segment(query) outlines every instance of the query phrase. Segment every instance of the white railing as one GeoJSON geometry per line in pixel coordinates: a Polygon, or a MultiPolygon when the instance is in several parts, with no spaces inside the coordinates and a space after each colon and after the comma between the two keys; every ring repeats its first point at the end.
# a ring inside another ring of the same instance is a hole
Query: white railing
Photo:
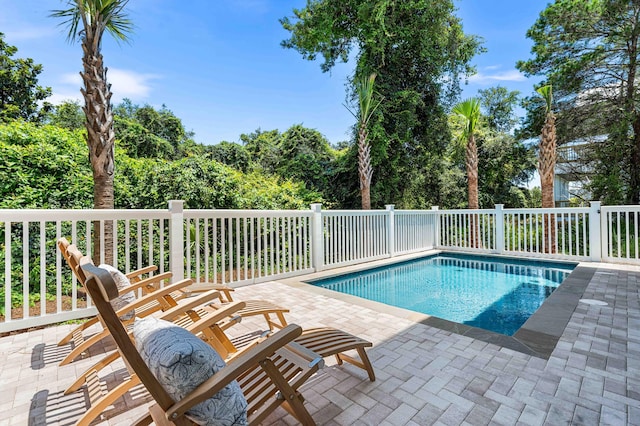
{"type": "Polygon", "coordinates": [[[126,272],[155,263],[161,272],[172,270],[175,280],[189,277],[198,282],[249,284],[432,249],[437,249],[541,258],[615,262],[640,264],[638,237],[640,206],[601,207],[599,201],[586,208],[530,209],[505,209],[500,205],[491,210],[395,210],[391,204],[383,211],[323,211],[318,203],[309,210],[293,211],[221,210],[183,210],[183,201],[170,201],[168,210],[0,210],[0,261],[4,261],[4,268],[0,269],[0,303],[7,315],[14,307],[14,316],[6,315],[0,322],[1,332],[83,317],[95,313],[93,308],[55,247],[56,239],[66,236],[83,251],[91,254],[94,221],[99,221],[101,231],[108,220],[114,222],[113,257],[110,262],[126,272]]]}
{"type": "Polygon", "coordinates": [[[438,219],[440,230],[438,247],[450,250],[471,250],[485,252],[495,252],[496,248],[496,211],[492,210],[444,210],[439,212],[438,219]]]}
{"type": "Polygon", "coordinates": [[[390,249],[390,256],[412,253],[436,248],[437,244],[438,226],[438,210],[394,210],[392,206],[387,206],[387,211],[392,218],[390,222],[394,224],[389,230],[393,233],[389,240],[394,244],[390,249]]]}
{"type": "Polygon", "coordinates": [[[185,243],[186,251],[185,267],[186,275],[198,282],[229,283],[255,283],[313,271],[310,242],[312,211],[263,211],[241,210],[187,210],[183,213],[187,230],[185,243]]]}
{"type": "Polygon", "coordinates": [[[353,211],[328,211],[322,213],[323,250],[322,265],[319,269],[326,269],[330,267],[336,267],[376,260],[390,256],[388,245],[388,215],[386,211],[369,211],[355,210],[353,211]]]}
{"type": "Polygon", "coordinates": [[[640,206],[603,206],[602,211],[600,228],[602,245],[602,261],[609,262],[640,264],[639,241],[639,236],[638,232],[639,228],[640,212],[640,206]]]}
{"type": "MultiPolygon", "coordinates": [[[[114,230],[112,242],[114,255],[110,262],[125,272],[151,264],[157,264],[161,272],[168,268],[168,258],[170,251],[168,230],[169,211],[163,210],[0,210],[0,259],[4,264],[0,276],[4,322],[0,322],[0,332],[79,318],[92,314],[95,310],[65,263],[56,247],[57,239],[64,236],[73,241],[83,252],[91,254],[94,221],[100,222],[101,236],[104,241],[104,224],[112,221],[114,230]]],[[[105,262],[103,251],[100,262],[105,262]]]]}

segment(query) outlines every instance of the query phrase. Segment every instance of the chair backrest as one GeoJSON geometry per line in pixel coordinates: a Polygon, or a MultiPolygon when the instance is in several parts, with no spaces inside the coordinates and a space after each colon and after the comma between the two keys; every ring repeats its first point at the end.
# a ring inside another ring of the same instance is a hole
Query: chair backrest
{"type": "MultiPolygon", "coordinates": [[[[123,325],[114,311],[110,301],[118,296],[118,289],[110,273],[94,265],[90,257],[84,256],[79,260],[79,265],[88,275],[85,283],[85,287],[89,293],[101,317],[103,324],[108,330],[116,343],[122,357],[129,367],[138,377],[161,408],[165,410],[172,406],[175,402],[157,380],[143,360],[123,325]]],[[[185,419],[176,419],[175,424],[192,424],[185,419]]]]}
{"type": "Polygon", "coordinates": [[[84,272],[80,266],[80,259],[84,256],[74,244],[70,244],[64,237],[58,240],[58,247],[72,271],[83,286],[84,286],[86,280],[86,276],[84,272]]]}

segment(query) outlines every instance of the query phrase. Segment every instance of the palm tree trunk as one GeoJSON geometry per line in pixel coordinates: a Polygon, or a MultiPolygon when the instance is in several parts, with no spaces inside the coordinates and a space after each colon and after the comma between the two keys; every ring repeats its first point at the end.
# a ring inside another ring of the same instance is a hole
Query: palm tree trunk
{"type": "MultiPolygon", "coordinates": [[[[466,166],[468,185],[468,209],[479,209],[478,192],[478,161],[477,146],[473,134],[470,134],[467,142],[466,151],[466,166]]],[[[470,219],[471,241],[471,247],[477,248],[479,239],[478,232],[478,219],[477,215],[472,215],[470,219]]]]}
{"type": "MultiPolygon", "coordinates": [[[[99,52],[99,41],[95,40],[96,35],[91,28],[87,28],[82,44],[83,52],[83,70],[81,74],[85,89],[81,89],[85,102],[84,110],[86,118],[85,126],[87,131],[86,139],[89,150],[89,156],[93,171],[94,187],[94,209],[114,209],[114,151],[115,135],[113,127],[113,117],[110,99],[112,94],[107,79],[102,56],[99,52]]],[[[94,222],[93,251],[94,262],[98,263],[102,261],[102,253],[106,263],[112,263],[113,257],[113,221],[104,221],[104,230],[98,221],[94,222]],[[104,240],[100,239],[103,233],[104,240]]]]}
{"type": "MultiPolygon", "coordinates": [[[[548,113],[542,132],[540,146],[539,171],[541,183],[542,201],[542,208],[554,208],[554,178],[556,158],[556,142],[555,119],[554,114],[548,113]]],[[[556,253],[556,222],[554,214],[546,214],[543,216],[545,231],[543,246],[546,253],[556,253]]]]}
{"type": "Polygon", "coordinates": [[[358,141],[358,167],[360,187],[361,200],[362,210],[371,210],[370,187],[373,171],[370,158],[370,147],[367,141],[368,133],[364,125],[360,127],[358,141]]]}

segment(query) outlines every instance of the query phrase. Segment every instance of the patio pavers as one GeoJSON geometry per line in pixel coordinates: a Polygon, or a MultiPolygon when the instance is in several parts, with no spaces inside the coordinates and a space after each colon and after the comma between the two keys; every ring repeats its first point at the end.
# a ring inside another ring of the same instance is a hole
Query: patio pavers
{"type": "MultiPolygon", "coordinates": [[[[322,325],[337,327],[372,341],[375,346],[368,351],[377,374],[377,381],[369,382],[364,371],[349,365],[337,366],[333,360],[303,388],[309,410],[319,425],[395,425],[576,424],[640,424],[640,267],[598,264],[585,266],[594,269],[582,298],[606,301],[608,306],[578,304],[548,360],[431,326],[397,314],[396,310],[366,303],[354,304],[295,283],[273,282],[238,288],[236,299],[262,298],[276,301],[292,310],[287,319],[306,328],[322,325]]],[[[65,325],[0,338],[0,425],[72,425],[86,408],[84,391],[66,397],[61,392],[85,368],[112,347],[108,341],[90,351],[90,356],[63,367],[56,366],[69,351],[69,346],[56,347],[56,341],[72,327],[65,325]]],[[[141,388],[119,401],[96,424],[127,425],[144,413],[147,397],[141,388]]],[[[231,334],[238,337],[266,326],[256,318],[250,318],[231,329],[231,334]]],[[[117,362],[103,373],[107,386],[112,386],[126,374],[122,362],[117,362]]],[[[264,424],[295,424],[295,420],[283,410],[278,410],[264,424]]]]}

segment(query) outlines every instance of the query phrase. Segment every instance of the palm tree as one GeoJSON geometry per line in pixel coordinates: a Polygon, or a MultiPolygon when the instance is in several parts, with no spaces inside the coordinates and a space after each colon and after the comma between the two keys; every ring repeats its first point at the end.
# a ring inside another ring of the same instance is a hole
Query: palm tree
{"type": "MultiPolygon", "coordinates": [[[[117,41],[127,41],[127,35],[134,27],[123,11],[129,0],[67,0],[68,9],[51,11],[51,17],[64,19],[61,25],[68,26],[67,40],[73,42],[80,38],[83,54],[83,71],[80,73],[85,87],[81,90],[85,103],[83,110],[85,114],[86,140],[89,150],[89,156],[93,171],[94,189],[94,209],[114,209],[114,145],[115,139],[110,86],[107,82],[107,70],[104,65],[101,50],[102,37],[106,29],[117,41]]],[[[105,245],[102,249],[100,242],[101,230],[100,222],[95,221],[94,225],[93,248],[94,260],[100,261],[100,253],[104,249],[104,260],[110,263],[112,259],[113,225],[111,221],[105,222],[104,237],[105,245]]]]}
{"type": "MultiPolygon", "coordinates": [[[[551,208],[555,207],[554,198],[554,178],[556,159],[556,139],[555,116],[551,108],[553,99],[551,85],[547,85],[541,87],[536,90],[545,101],[546,106],[545,111],[545,122],[542,129],[539,151],[539,172],[541,184],[542,200],[542,208],[551,208]]],[[[544,215],[545,233],[545,241],[543,245],[548,253],[555,253],[556,249],[555,244],[555,215],[544,215]]]]}
{"type": "Polygon", "coordinates": [[[374,99],[374,85],[376,74],[372,73],[371,75],[358,81],[355,86],[359,101],[359,108],[358,115],[349,110],[354,116],[358,122],[358,168],[362,209],[367,210],[371,209],[370,189],[373,172],[370,155],[370,145],[368,139],[368,127],[371,117],[382,101],[381,99],[374,99]]]}
{"type": "Polygon", "coordinates": [[[465,159],[468,184],[468,205],[469,209],[479,209],[478,194],[478,160],[477,147],[475,139],[475,133],[480,117],[480,101],[475,98],[470,98],[458,104],[453,108],[453,112],[464,119],[465,125],[461,138],[466,141],[466,146],[465,159]]]}
{"type": "MultiPolygon", "coordinates": [[[[466,141],[465,160],[468,184],[468,209],[479,209],[478,192],[478,158],[477,147],[475,139],[475,133],[480,117],[480,101],[475,98],[470,98],[458,104],[453,108],[453,112],[463,118],[465,126],[461,136],[462,139],[466,141]]],[[[470,224],[472,240],[471,247],[478,247],[478,232],[477,225],[478,219],[477,215],[472,215],[470,224]]]]}

